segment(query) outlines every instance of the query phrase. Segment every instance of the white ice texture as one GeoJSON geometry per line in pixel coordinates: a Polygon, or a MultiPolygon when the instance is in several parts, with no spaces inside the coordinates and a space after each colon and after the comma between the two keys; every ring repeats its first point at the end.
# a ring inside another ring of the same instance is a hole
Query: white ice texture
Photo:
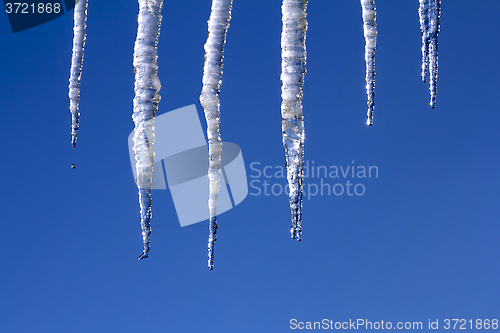
{"type": "Polygon", "coordinates": [[[71,143],[74,149],[76,146],[79,125],[79,118],[80,82],[83,63],[85,41],[86,39],[86,29],[87,7],[88,3],[87,0],[78,0],[74,9],[74,34],[72,56],[70,72],[69,87],[70,109],[72,118],[71,137],[71,143]]]}
{"type": "Polygon", "coordinates": [[[376,17],[376,11],[375,0],[361,0],[363,24],[364,31],[365,45],[366,78],[367,104],[368,108],[367,113],[367,125],[372,126],[373,122],[375,87],[375,54],[377,38],[376,17]]]}
{"type": "Polygon", "coordinates": [[[219,131],[220,117],[220,102],[219,97],[222,73],[224,53],[227,32],[231,18],[232,0],[213,0],[212,4],[210,17],[208,21],[208,35],[207,40],[204,46],[205,52],[205,57],[203,77],[203,86],[200,98],[200,102],[203,107],[207,123],[207,133],[209,144],[209,168],[208,172],[210,183],[210,193],[208,203],[210,213],[209,228],[208,255],[208,266],[209,270],[213,270],[214,260],[214,245],[216,240],[217,222],[216,224],[217,206],[217,199],[220,187],[220,169],[222,144],[219,131]]]}
{"type": "Polygon", "coordinates": [[[134,48],[133,62],[135,77],[135,96],[133,103],[134,139],[133,151],[136,159],[137,184],[139,191],[140,214],[143,243],[143,252],[138,259],[147,258],[149,254],[151,229],[150,225],[151,213],[151,190],[154,156],[154,119],[160,99],[159,91],[161,86],[157,73],[158,66],[157,59],[157,47],[162,17],[161,10],[164,0],[139,0],[138,30],[134,48]]]}
{"type": "Polygon", "coordinates": [[[282,58],[281,87],[282,102],[281,106],[282,122],[282,138],[286,156],[287,178],[290,190],[289,197],[292,218],[291,237],[300,241],[302,236],[302,191],[304,156],[304,141],[305,137],[302,104],[304,77],[306,73],[306,39],[307,23],[306,16],[307,0],[283,0],[282,9],[282,18],[281,53],[282,58]]]}
{"type": "Polygon", "coordinates": [[[441,1],[439,0],[419,0],[419,9],[420,27],[422,35],[422,79],[425,83],[429,78],[430,100],[430,107],[435,108],[436,103],[437,87],[438,65],[438,36],[440,28],[439,19],[440,21],[441,1]]]}

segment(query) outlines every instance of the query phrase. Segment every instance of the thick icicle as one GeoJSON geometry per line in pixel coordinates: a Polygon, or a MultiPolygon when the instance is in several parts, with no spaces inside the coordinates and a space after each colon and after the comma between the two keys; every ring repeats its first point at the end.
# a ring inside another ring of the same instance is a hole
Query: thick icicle
{"type": "Polygon", "coordinates": [[[72,116],[71,143],[73,148],[76,148],[77,137],[79,126],[79,116],[80,82],[83,62],[85,41],[86,39],[86,29],[87,7],[88,3],[87,0],[78,0],[74,9],[74,33],[72,57],[71,64],[69,84],[70,111],[72,116]]]}
{"type": "Polygon", "coordinates": [[[372,126],[373,122],[375,87],[375,54],[377,37],[376,18],[376,11],[375,0],[361,0],[363,24],[364,28],[365,48],[366,76],[367,106],[368,106],[367,117],[367,125],[372,126]]]}
{"type": "Polygon", "coordinates": [[[149,253],[150,236],[151,230],[150,224],[151,214],[151,188],[153,171],[154,151],[154,119],[160,99],[159,91],[161,86],[157,73],[158,66],[157,59],[157,47],[162,17],[161,12],[163,0],[139,0],[138,30],[134,50],[135,96],[133,103],[133,120],[135,125],[133,150],[135,155],[137,175],[137,184],[139,191],[140,214],[143,242],[143,252],[138,259],[148,258],[149,253]]]}
{"type": "Polygon", "coordinates": [[[200,102],[204,109],[207,125],[207,132],[209,144],[209,167],[208,174],[210,182],[210,194],[208,202],[210,215],[209,226],[208,255],[208,269],[212,271],[214,264],[214,247],[216,239],[217,223],[216,224],[217,206],[217,199],[220,186],[220,168],[222,144],[219,131],[220,117],[220,102],[219,98],[224,54],[224,49],[228,27],[231,18],[232,0],[213,0],[212,4],[210,17],[208,21],[208,35],[206,43],[204,46],[205,52],[205,57],[203,79],[203,86],[200,98],[200,102]]]}
{"type": "Polygon", "coordinates": [[[420,27],[422,35],[422,80],[426,83],[429,76],[430,82],[430,106],[435,109],[437,90],[438,62],[438,42],[437,40],[440,28],[440,22],[439,24],[441,1],[439,0],[420,0],[419,13],[420,23],[420,27]]]}
{"type": "Polygon", "coordinates": [[[307,0],[283,0],[282,9],[282,21],[283,25],[281,39],[282,70],[281,77],[282,102],[281,106],[282,120],[282,138],[286,157],[287,177],[289,188],[289,199],[292,218],[291,237],[300,241],[302,234],[302,191],[304,156],[304,140],[305,136],[302,105],[304,77],[306,73],[306,45],[305,45],[307,26],[306,14],[307,0]]]}

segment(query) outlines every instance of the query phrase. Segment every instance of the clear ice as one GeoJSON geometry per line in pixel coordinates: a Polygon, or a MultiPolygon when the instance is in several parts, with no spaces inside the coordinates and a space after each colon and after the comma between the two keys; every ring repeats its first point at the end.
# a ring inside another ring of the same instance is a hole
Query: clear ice
{"type": "Polygon", "coordinates": [[[132,117],[135,124],[133,142],[133,149],[136,161],[137,179],[137,184],[139,192],[140,214],[140,221],[142,230],[143,246],[143,252],[138,259],[147,258],[149,254],[151,229],[150,224],[151,214],[151,191],[154,155],[154,118],[161,98],[159,93],[161,86],[157,73],[158,68],[157,57],[157,47],[162,17],[161,10],[164,0],[139,0],[139,8],[137,36],[134,47],[133,61],[135,77],[135,97],[133,101],[133,113],[132,117]]]}
{"type": "Polygon", "coordinates": [[[375,54],[377,38],[376,9],[375,0],[361,0],[363,24],[364,29],[365,47],[366,77],[367,104],[368,108],[367,115],[367,125],[372,126],[373,122],[375,87],[375,54]]]}
{"type": "Polygon", "coordinates": [[[282,122],[282,136],[286,159],[287,177],[289,188],[289,200],[292,218],[291,237],[300,242],[302,237],[302,192],[304,157],[304,141],[305,137],[302,104],[304,79],[306,72],[306,33],[308,24],[306,18],[307,0],[283,0],[282,7],[282,18],[281,53],[282,57],[281,90],[282,102],[281,106],[282,122]]]}
{"type": "MultiPolygon", "coordinates": [[[[134,125],[133,149],[135,156],[143,246],[143,251],[138,259],[148,258],[150,246],[151,194],[154,155],[154,118],[161,98],[159,93],[161,86],[158,76],[157,47],[162,18],[161,11],[164,0],[139,0],[138,30],[134,48],[135,97],[133,101],[133,117],[134,125]]],[[[306,73],[307,0],[282,0],[281,68],[281,91],[282,137],[286,158],[287,175],[292,223],[291,228],[291,237],[301,242],[302,237],[302,195],[305,135],[302,103],[304,78],[306,73]]],[[[208,36],[205,45],[205,59],[200,100],[205,112],[209,145],[209,167],[210,193],[208,202],[209,212],[208,269],[212,270],[214,266],[214,249],[217,227],[217,200],[220,187],[220,171],[222,144],[219,130],[220,120],[220,91],[226,36],[231,18],[232,0],[212,0],[211,14],[208,23],[208,36]]],[[[430,81],[430,104],[433,109],[436,103],[438,67],[438,37],[440,26],[441,0],[419,0],[419,15],[422,38],[422,78],[424,82],[430,81]]],[[[72,147],[76,147],[79,124],[80,83],[84,53],[88,0],[78,0],[74,10],[74,36],[69,85],[70,110],[72,117],[72,147]]],[[[375,54],[377,37],[375,0],[361,0],[365,46],[367,106],[367,125],[373,125],[375,77],[375,54]]]]}
{"type": "Polygon", "coordinates": [[[72,57],[71,63],[69,85],[70,110],[72,118],[71,139],[72,148],[76,148],[77,137],[79,126],[79,116],[80,82],[83,63],[85,41],[86,39],[86,24],[88,0],[78,0],[74,9],[74,33],[72,57]]]}
{"type": "Polygon", "coordinates": [[[430,107],[435,108],[436,103],[437,87],[438,65],[438,42],[437,40],[440,28],[440,22],[441,0],[419,0],[419,11],[420,27],[422,35],[422,78],[423,82],[427,82],[428,78],[430,79],[430,107]]]}
{"type": "Polygon", "coordinates": [[[217,210],[217,199],[220,186],[220,168],[222,144],[219,131],[220,117],[220,102],[219,97],[222,73],[224,53],[227,32],[231,18],[232,0],[213,0],[212,4],[210,17],[208,21],[208,35],[206,43],[204,46],[205,52],[205,57],[203,77],[203,86],[200,98],[200,102],[204,109],[207,125],[207,133],[209,144],[209,167],[208,174],[210,182],[210,193],[208,203],[210,215],[209,224],[208,257],[208,269],[212,271],[214,264],[214,247],[216,239],[217,224],[216,220],[217,210]]]}

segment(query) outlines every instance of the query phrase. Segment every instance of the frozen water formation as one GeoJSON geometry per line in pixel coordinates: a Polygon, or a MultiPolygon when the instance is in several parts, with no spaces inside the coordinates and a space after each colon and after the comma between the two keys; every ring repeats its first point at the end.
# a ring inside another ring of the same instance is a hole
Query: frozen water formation
{"type": "Polygon", "coordinates": [[[419,0],[419,11],[420,27],[422,35],[422,79],[425,83],[429,78],[430,90],[430,107],[435,108],[436,103],[437,87],[438,65],[438,43],[437,39],[440,28],[440,22],[441,0],[419,0]]]}
{"type": "Polygon", "coordinates": [[[207,133],[209,144],[209,165],[208,174],[210,182],[210,193],[208,203],[210,215],[209,224],[208,257],[208,269],[212,271],[214,264],[214,247],[216,239],[217,224],[216,220],[217,210],[217,199],[220,187],[220,170],[222,143],[219,130],[220,118],[220,102],[219,97],[222,73],[224,54],[224,49],[227,32],[231,18],[232,0],[213,0],[212,4],[210,17],[208,21],[208,35],[206,43],[204,47],[205,51],[205,57],[203,77],[203,86],[200,98],[200,102],[203,107],[207,123],[207,133]]]}
{"type": "Polygon", "coordinates": [[[361,0],[363,24],[364,29],[365,47],[366,77],[367,104],[368,108],[367,115],[367,125],[372,126],[373,122],[375,87],[375,54],[377,37],[376,20],[376,8],[374,0],[361,0]]]}
{"type": "Polygon", "coordinates": [[[286,158],[287,177],[289,188],[289,200],[292,218],[291,237],[301,242],[302,230],[302,191],[304,156],[304,124],[302,104],[304,79],[306,72],[306,39],[307,23],[306,16],[307,0],[283,0],[282,11],[281,57],[282,55],[281,90],[282,102],[281,106],[282,122],[282,137],[286,158]]]}
{"type": "MultiPolygon", "coordinates": [[[[282,139],[285,152],[291,214],[291,238],[301,241],[302,236],[302,193],[304,158],[304,143],[305,135],[302,103],[304,78],[306,73],[307,0],[282,0],[281,67],[281,89],[282,139]]],[[[143,252],[138,259],[148,258],[150,245],[151,193],[154,155],[154,120],[160,98],[160,81],[157,75],[157,47],[162,17],[161,12],[164,0],[139,0],[138,30],[134,48],[135,97],[133,101],[133,117],[134,125],[133,147],[136,163],[137,185],[139,190],[140,218],[143,242],[143,252]]],[[[231,18],[232,0],[213,0],[208,24],[208,36],[205,46],[205,58],[200,101],[204,109],[208,127],[210,192],[208,201],[209,211],[208,269],[212,270],[214,266],[214,249],[217,228],[217,200],[220,187],[220,171],[222,144],[219,130],[220,118],[220,91],[226,36],[231,18]]],[[[441,0],[419,0],[419,14],[422,37],[422,78],[424,82],[430,80],[430,104],[433,109],[436,101],[438,64],[437,47],[441,0]]],[[[74,36],[69,91],[72,120],[72,147],[76,147],[79,122],[80,83],[86,35],[87,0],[79,0],[76,4],[74,14],[74,36]]],[[[377,37],[375,0],[361,0],[365,45],[367,107],[367,124],[371,126],[373,122],[375,77],[375,54],[377,37]]]]}
{"type": "Polygon", "coordinates": [[[151,229],[150,224],[151,214],[151,191],[154,155],[154,119],[160,99],[159,91],[161,87],[160,81],[157,75],[158,66],[157,59],[157,47],[162,17],[161,10],[164,0],[139,0],[138,30],[134,48],[133,62],[135,77],[135,97],[133,101],[133,113],[132,117],[135,124],[133,142],[133,149],[136,161],[137,185],[139,190],[140,218],[143,242],[143,252],[138,259],[147,258],[149,254],[151,229]]]}
{"type": "Polygon", "coordinates": [[[83,63],[84,49],[86,37],[86,28],[87,8],[88,4],[87,0],[78,0],[74,9],[74,33],[72,57],[71,63],[69,85],[70,111],[72,116],[71,139],[72,148],[76,148],[77,137],[79,126],[79,116],[80,82],[83,63]]]}

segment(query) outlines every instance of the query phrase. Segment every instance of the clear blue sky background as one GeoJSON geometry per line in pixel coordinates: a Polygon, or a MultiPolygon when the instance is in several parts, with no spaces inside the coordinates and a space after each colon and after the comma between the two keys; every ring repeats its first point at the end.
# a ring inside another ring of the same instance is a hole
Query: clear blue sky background
{"type": "MultiPolygon", "coordinates": [[[[313,0],[308,5],[307,68],[303,102],[306,125],[306,159],[317,166],[378,166],[379,178],[349,180],[366,186],[364,196],[316,196],[304,201],[303,242],[289,239],[290,215],[286,196],[248,196],[240,205],[220,216],[214,271],[207,271],[207,222],[186,228],[174,227],[178,221],[169,191],[153,191],[153,226],[151,256],[143,261],[136,260],[142,249],[137,191],[130,167],[126,137],[132,130],[133,71],[132,57],[137,25],[137,2],[89,1],[87,39],[81,87],[81,125],[77,149],[71,149],[68,86],[72,41],[72,12],[46,24],[13,35],[6,14],[0,15],[0,142],[1,146],[0,227],[0,332],[290,332],[289,321],[356,320],[403,322],[438,320],[441,328],[446,318],[500,319],[500,273],[499,80],[499,1],[443,1],[439,53],[439,90],[436,110],[429,108],[429,88],[420,80],[421,50],[417,1],[377,0],[378,41],[376,59],[376,101],[374,127],[365,126],[364,42],[359,1],[313,0]]],[[[222,89],[222,139],[240,145],[250,181],[252,161],[271,166],[284,166],[280,116],[280,60],[281,4],[279,0],[235,1],[227,42],[222,89]]],[[[199,99],[210,1],[165,1],[159,48],[159,75],[162,85],[159,114],[194,103],[203,117],[199,99]]],[[[347,182],[342,179],[324,179],[331,184],[347,182]]],[[[320,179],[306,179],[306,184],[319,183],[320,179]]],[[[272,178],[268,182],[284,184],[284,180],[272,178]]]]}

